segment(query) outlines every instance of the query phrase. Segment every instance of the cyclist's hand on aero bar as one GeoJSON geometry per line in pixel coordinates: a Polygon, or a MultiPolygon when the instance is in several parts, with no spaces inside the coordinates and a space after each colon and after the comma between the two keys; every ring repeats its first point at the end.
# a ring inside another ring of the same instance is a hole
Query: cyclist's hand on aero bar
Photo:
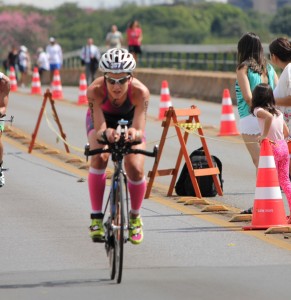
{"type": "Polygon", "coordinates": [[[129,128],[127,134],[128,134],[128,138],[130,142],[140,142],[141,144],[142,140],[143,137],[142,130],[138,130],[134,128],[129,128]]]}
{"type": "Polygon", "coordinates": [[[112,128],[108,128],[105,130],[99,130],[97,133],[97,141],[99,141],[102,145],[105,141],[105,143],[113,143],[119,140],[120,138],[120,133],[116,130],[112,128]]]}

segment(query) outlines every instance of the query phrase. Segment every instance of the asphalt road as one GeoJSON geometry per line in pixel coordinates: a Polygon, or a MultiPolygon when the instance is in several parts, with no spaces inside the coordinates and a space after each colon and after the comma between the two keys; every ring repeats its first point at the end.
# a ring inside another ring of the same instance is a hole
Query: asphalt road
{"type": "MultiPolygon", "coordinates": [[[[90,299],[94,297],[105,299],[116,297],[131,299],[199,299],[286,299],[290,296],[289,281],[291,273],[291,249],[288,235],[275,236],[256,231],[243,231],[240,223],[229,223],[227,214],[202,213],[200,207],[183,205],[164,195],[170,178],[158,178],[153,192],[149,198],[144,200],[142,214],[144,223],[145,239],[141,246],[126,245],[124,274],[122,283],[118,285],[109,280],[108,263],[103,245],[92,243],[88,237],[89,215],[90,211],[87,183],[79,180],[86,177],[87,172],[55,157],[35,150],[31,154],[27,153],[28,145],[5,135],[5,165],[9,170],[6,174],[7,183],[0,191],[1,210],[0,246],[0,299],[90,299]]],[[[222,202],[238,208],[244,208],[253,203],[255,184],[254,170],[240,137],[217,137],[221,109],[220,105],[191,99],[172,99],[174,107],[181,108],[196,104],[202,111],[200,120],[209,136],[207,141],[211,154],[217,155],[223,162],[224,196],[210,199],[215,202],[222,202]]],[[[84,120],[87,107],[74,105],[78,98],[77,88],[68,88],[64,93],[69,102],[60,101],[55,104],[69,144],[74,147],[71,152],[81,157],[86,138],[84,120]]],[[[13,126],[29,134],[33,133],[41,104],[42,97],[29,95],[27,89],[11,95],[8,115],[14,115],[15,121],[13,126]]],[[[153,96],[151,100],[147,130],[149,149],[158,142],[162,131],[161,122],[157,120],[159,96],[153,96]]],[[[49,120],[54,123],[48,106],[37,136],[38,141],[46,143],[53,148],[64,149],[55,132],[47,125],[49,120]]],[[[179,147],[174,131],[170,131],[164,151],[162,166],[174,165],[179,147]]],[[[192,150],[200,147],[198,136],[192,136],[188,143],[192,150]]],[[[149,158],[146,162],[146,169],[151,170],[153,161],[149,158]]]]}

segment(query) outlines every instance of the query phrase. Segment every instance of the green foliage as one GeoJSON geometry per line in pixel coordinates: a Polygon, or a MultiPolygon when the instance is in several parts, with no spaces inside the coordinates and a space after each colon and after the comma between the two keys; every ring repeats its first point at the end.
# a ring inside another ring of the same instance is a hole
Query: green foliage
{"type": "Polygon", "coordinates": [[[254,31],[267,43],[273,38],[273,34],[282,34],[291,35],[291,6],[282,7],[275,16],[263,15],[251,10],[245,12],[239,8],[228,4],[203,2],[203,3],[185,5],[159,5],[147,7],[125,4],[118,8],[110,10],[80,9],[76,3],[66,3],[53,10],[44,10],[29,6],[22,5],[16,6],[0,6],[0,24],[6,24],[6,20],[1,20],[1,16],[14,15],[17,11],[19,22],[8,21],[9,26],[1,32],[1,39],[5,44],[2,48],[2,52],[9,48],[12,43],[20,45],[25,43],[31,51],[35,51],[37,47],[41,46],[45,47],[48,42],[49,36],[55,36],[65,52],[75,50],[80,48],[85,44],[88,37],[92,37],[96,45],[104,47],[106,34],[110,29],[112,24],[116,24],[123,35],[126,44],[126,30],[129,22],[137,18],[143,28],[143,44],[179,44],[236,43],[243,33],[247,31],[254,31]]]}
{"type": "Polygon", "coordinates": [[[291,6],[289,5],[287,5],[278,10],[277,14],[274,17],[270,24],[270,31],[276,34],[284,34],[288,36],[290,36],[291,34],[291,6]]]}

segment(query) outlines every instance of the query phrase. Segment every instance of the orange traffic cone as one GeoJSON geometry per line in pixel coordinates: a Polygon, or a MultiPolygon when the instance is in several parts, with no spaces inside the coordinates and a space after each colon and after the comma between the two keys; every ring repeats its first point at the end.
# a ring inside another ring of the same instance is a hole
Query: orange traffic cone
{"type": "Polygon", "coordinates": [[[36,66],[33,71],[32,81],[31,86],[31,94],[42,94],[41,87],[40,77],[39,74],[38,69],[36,66]]]}
{"type": "Polygon", "coordinates": [[[60,70],[55,70],[54,73],[52,87],[52,97],[54,100],[59,99],[63,99],[62,87],[61,82],[59,71],[60,70]]]}
{"type": "Polygon", "coordinates": [[[224,89],[223,93],[222,106],[222,113],[221,118],[220,131],[219,136],[224,136],[239,135],[239,133],[236,126],[235,117],[233,110],[232,101],[230,97],[230,93],[228,89],[224,89]]]}
{"type": "Polygon", "coordinates": [[[17,83],[15,70],[14,67],[10,67],[9,80],[10,78],[10,90],[13,91],[17,91],[18,89],[17,83]]]}
{"type": "Polygon", "coordinates": [[[170,95],[168,85],[168,83],[165,79],[163,82],[162,80],[161,94],[160,98],[159,111],[159,115],[158,119],[161,120],[164,118],[166,110],[171,106],[172,106],[171,100],[170,99],[170,95]]]}
{"type": "Polygon", "coordinates": [[[78,105],[88,104],[87,93],[87,83],[86,78],[84,73],[83,72],[80,76],[79,90],[78,105]]]}
{"type": "Polygon", "coordinates": [[[272,149],[269,141],[270,140],[266,139],[262,141],[260,153],[259,164],[258,169],[254,204],[253,208],[252,223],[250,226],[243,227],[244,230],[261,229],[266,229],[272,226],[278,226],[287,224],[287,220],[285,212],[284,205],[278,179],[277,171],[274,158],[272,149]]]}

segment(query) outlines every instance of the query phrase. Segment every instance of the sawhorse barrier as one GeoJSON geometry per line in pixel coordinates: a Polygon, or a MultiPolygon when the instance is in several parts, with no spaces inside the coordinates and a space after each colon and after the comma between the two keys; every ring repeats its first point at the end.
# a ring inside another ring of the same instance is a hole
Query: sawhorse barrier
{"type": "Polygon", "coordinates": [[[167,196],[172,196],[172,195],[177,178],[182,159],[184,157],[194,189],[197,198],[202,198],[199,186],[196,177],[211,175],[218,193],[221,197],[223,194],[217,175],[219,174],[219,168],[214,167],[201,126],[199,120],[200,110],[195,106],[191,106],[191,109],[175,109],[171,106],[165,113],[166,118],[162,123],[162,127],[164,127],[162,134],[156,159],[154,163],[153,168],[148,174],[149,179],[145,196],[145,198],[149,198],[152,187],[156,176],[172,176],[168,191],[167,196]],[[182,122],[186,127],[188,123],[190,128],[195,127],[198,132],[208,164],[209,168],[199,169],[194,169],[188,154],[186,146],[189,135],[189,132],[185,131],[183,136],[180,126],[176,126],[181,122],[177,121],[179,117],[189,117],[182,122]],[[158,170],[158,166],[161,158],[168,131],[171,125],[176,125],[175,128],[181,147],[176,162],[175,167],[171,169],[158,170]]]}
{"type": "MultiPolygon", "coordinates": [[[[49,99],[54,116],[54,118],[59,128],[61,136],[65,141],[66,137],[66,136],[64,132],[63,131],[62,126],[59,119],[55,106],[54,101],[52,98],[52,93],[47,89],[44,95],[44,97],[41,108],[36,125],[34,132],[33,132],[31,141],[29,146],[28,153],[31,153],[34,146],[36,137],[39,129],[40,124],[46,104],[47,100],[49,99]]],[[[70,153],[70,151],[67,144],[64,141],[64,145],[67,153],[70,153]]]]}

